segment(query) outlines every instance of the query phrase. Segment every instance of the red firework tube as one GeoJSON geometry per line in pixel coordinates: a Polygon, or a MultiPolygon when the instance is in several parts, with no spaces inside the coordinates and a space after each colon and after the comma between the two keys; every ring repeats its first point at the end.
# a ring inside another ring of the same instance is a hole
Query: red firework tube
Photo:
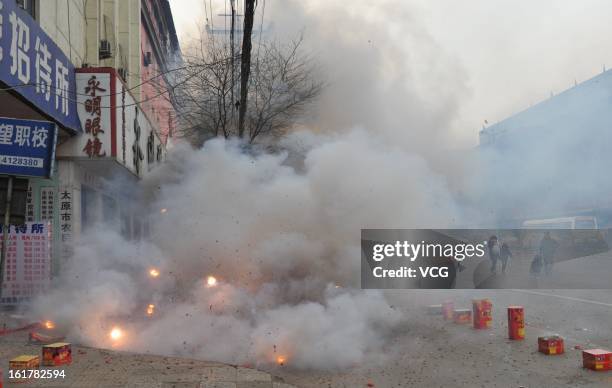
{"type": "Polygon", "coordinates": [[[492,319],[492,302],[488,299],[482,299],[480,300],[473,300],[473,325],[474,329],[487,329],[491,327],[492,319]]]}
{"type": "Polygon", "coordinates": [[[508,306],[508,319],[509,339],[514,340],[524,340],[525,336],[524,308],[521,306],[508,306]]]}

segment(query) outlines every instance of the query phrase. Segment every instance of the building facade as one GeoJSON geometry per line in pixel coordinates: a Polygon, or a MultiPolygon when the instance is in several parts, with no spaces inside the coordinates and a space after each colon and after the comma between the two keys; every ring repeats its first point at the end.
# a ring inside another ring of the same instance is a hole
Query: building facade
{"type": "Polygon", "coordinates": [[[606,71],[586,81],[484,129],[480,133],[480,156],[486,172],[483,176],[488,200],[496,203],[496,207],[504,210],[500,217],[506,220],[519,220],[567,216],[590,215],[597,216],[601,226],[612,226],[612,183],[603,177],[608,176],[608,166],[612,165],[612,71],[606,71]]]}
{"type": "MultiPolygon", "coordinates": [[[[15,176],[15,188],[24,192],[16,196],[12,205],[16,211],[12,223],[43,222],[49,226],[49,274],[57,274],[66,260],[71,256],[73,244],[94,225],[106,224],[119,229],[126,238],[139,239],[148,236],[148,226],[145,206],[135,201],[140,181],[164,160],[166,140],[172,133],[176,116],[172,99],[168,93],[168,77],[180,57],[180,53],[168,0],[0,0],[0,117],[43,121],[53,123],[57,129],[57,140],[51,177],[15,176]]],[[[9,276],[30,279],[30,267],[24,270],[20,262],[23,258],[14,249],[10,253],[9,276]],[[16,273],[10,268],[16,264],[16,273]]],[[[4,302],[19,300],[30,295],[24,292],[8,295],[4,281],[2,298],[4,302]]],[[[7,185],[9,174],[0,175],[0,192],[7,185]]]]}

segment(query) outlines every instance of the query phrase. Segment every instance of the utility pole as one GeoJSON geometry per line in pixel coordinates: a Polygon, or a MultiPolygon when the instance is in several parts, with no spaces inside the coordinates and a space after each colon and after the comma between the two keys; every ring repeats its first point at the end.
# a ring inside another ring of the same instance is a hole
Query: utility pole
{"type": "Polygon", "coordinates": [[[241,58],[240,97],[239,113],[238,134],[240,138],[244,138],[244,125],[247,106],[247,98],[251,61],[251,54],[252,44],[251,39],[254,20],[255,2],[257,0],[245,0],[243,38],[241,58]]]}
{"type": "Polygon", "coordinates": [[[234,0],[230,0],[231,10],[231,18],[230,41],[230,48],[231,54],[230,58],[231,62],[231,107],[232,115],[231,113],[232,123],[232,127],[235,123],[234,116],[235,111],[234,106],[235,100],[234,95],[235,77],[235,51],[234,42],[235,22],[236,12],[234,4],[234,0]]]}

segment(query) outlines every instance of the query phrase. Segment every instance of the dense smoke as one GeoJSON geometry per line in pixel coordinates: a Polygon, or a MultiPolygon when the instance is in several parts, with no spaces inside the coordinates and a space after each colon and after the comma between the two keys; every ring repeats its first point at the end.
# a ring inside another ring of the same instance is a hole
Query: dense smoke
{"type": "Polygon", "coordinates": [[[308,122],[308,126],[324,131],[345,131],[356,125],[362,126],[388,142],[400,145],[404,148],[428,156],[437,155],[440,149],[454,148],[458,142],[475,144],[475,132],[468,131],[459,136],[449,129],[457,114],[461,101],[469,96],[466,73],[460,62],[437,44],[423,23],[421,9],[414,4],[409,5],[402,1],[390,0],[374,2],[352,1],[350,6],[340,1],[307,1],[269,2],[266,9],[269,20],[269,33],[263,37],[272,39],[276,36],[294,36],[299,33],[305,36],[305,45],[311,48],[323,70],[321,75],[328,83],[328,87],[308,122]]]}
{"type": "Polygon", "coordinates": [[[54,320],[66,330],[70,339],[85,344],[135,351],[188,356],[253,366],[271,365],[283,356],[288,366],[299,368],[341,368],[380,359],[390,334],[403,320],[401,313],[390,307],[383,292],[359,290],[360,268],[360,228],[448,228],[465,223],[466,208],[457,204],[455,186],[460,165],[448,150],[457,139],[448,130],[466,90],[462,68],[438,47],[408,8],[398,7],[399,2],[376,3],[356,2],[348,9],[343,4],[319,1],[315,7],[311,2],[283,2],[283,7],[268,8],[277,33],[282,34],[292,25],[306,25],[305,40],[314,49],[329,85],[319,104],[303,122],[307,129],[284,140],[282,153],[247,152],[238,141],[212,140],[198,151],[179,145],[171,150],[168,162],[143,184],[153,195],[150,241],[128,242],[106,225],[95,227],[82,237],[54,290],[36,301],[33,312],[37,318],[54,320]],[[125,336],[113,342],[108,335],[114,325],[122,328],[125,336]],[[156,306],[152,316],[145,316],[148,304],[156,306]],[[147,271],[157,268],[161,274],[153,279],[147,271]],[[208,276],[215,276],[217,284],[209,283],[208,276]],[[453,176],[441,176],[441,169],[453,176]]]}
{"type": "Polygon", "coordinates": [[[305,40],[313,49],[328,84],[324,97],[304,121],[306,129],[283,140],[282,153],[248,152],[237,141],[213,140],[197,151],[179,145],[170,152],[168,163],[144,184],[154,196],[150,241],[128,242],[106,225],[95,227],[79,241],[72,259],[52,292],[36,301],[33,312],[38,318],[54,320],[68,332],[69,338],[85,344],[137,351],[190,356],[239,364],[268,365],[285,356],[287,365],[299,368],[341,368],[380,358],[388,335],[402,320],[402,314],[390,307],[382,292],[359,290],[360,268],[360,228],[452,227],[461,217],[445,178],[437,173],[430,161],[451,143],[445,129],[454,116],[463,78],[458,66],[445,66],[451,62],[407,11],[391,13],[362,1],[346,13],[343,5],[320,2],[316,8],[301,2],[283,3],[283,7],[268,6],[276,34],[282,35],[292,26],[306,24],[305,40]],[[117,342],[108,338],[112,326],[120,326],[126,334],[117,342]],[[147,275],[150,267],[160,270],[157,279],[147,275]],[[145,313],[149,303],[156,307],[150,318],[145,313]],[[214,276],[219,283],[211,287],[206,277],[214,276]]]}
{"type": "Polygon", "coordinates": [[[36,309],[38,316],[59,321],[76,341],[99,346],[113,346],[107,334],[113,325],[123,326],[127,336],[114,345],[121,349],[192,356],[241,364],[259,365],[273,363],[278,356],[286,357],[287,364],[302,368],[347,367],[367,360],[369,355],[378,358],[386,336],[403,318],[389,306],[381,292],[359,290],[359,230],[368,227],[450,226],[457,214],[443,179],[430,170],[422,158],[378,142],[361,129],[337,136],[331,135],[312,143],[312,135],[297,134],[286,142],[306,149],[303,173],[285,164],[286,155],[246,155],[237,142],[209,141],[202,150],[175,149],[159,177],[170,176],[174,182],[150,182],[152,187],[162,187],[154,208],[168,210],[152,218],[152,242],[130,243],[102,226],[85,236],[76,249],[73,263],[58,281],[58,289],[38,301],[36,309]],[[160,269],[160,277],[151,279],[146,272],[152,267],[160,269]],[[156,305],[153,317],[144,316],[148,303],[156,305]],[[219,283],[210,287],[206,276],[215,276],[219,283]]]}

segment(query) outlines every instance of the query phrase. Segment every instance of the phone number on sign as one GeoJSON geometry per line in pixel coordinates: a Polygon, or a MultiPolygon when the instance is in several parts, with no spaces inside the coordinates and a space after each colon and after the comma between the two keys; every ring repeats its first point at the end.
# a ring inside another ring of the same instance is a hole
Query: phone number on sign
{"type": "Polygon", "coordinates": [[[0,155],[0,165],[17,166],[40,168],[43,167],[44,160],[42,158],[22,157],[18,156],[14,156],[0,155]]]}
{"type": "Polygon", "coordinates": [[[9,379],[46,379],[65,378],[65,370],[61,369],[9,369],[8,374],[9,379]]]}

